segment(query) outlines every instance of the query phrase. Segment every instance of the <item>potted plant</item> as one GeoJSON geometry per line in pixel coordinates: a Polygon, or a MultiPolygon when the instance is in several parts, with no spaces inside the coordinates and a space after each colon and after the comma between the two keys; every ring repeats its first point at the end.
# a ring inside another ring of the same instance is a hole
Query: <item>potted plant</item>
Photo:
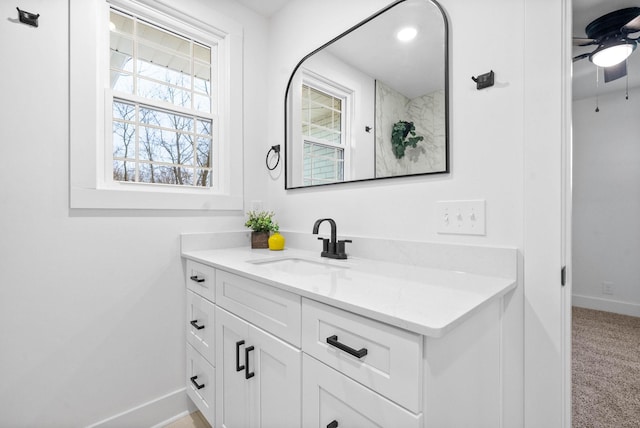
{"type": "Polygon", "coordinates": [[[418,142],[423,140],[424,136],[417,136],[415,130],[415,126],[413,122],[399,121],[393,125],[392,134],[392,151],[397,159],[401,159],[405,155],[405,151],[408,146],[415,148],[418,142]]]}
{"type": "Polygon", "coordinates": [[[249,211],[247,214],[248,218],[244,225],[252,230],[251,239],[251,248],[269,248],[268,241],[271,232],[277,232],[279,228],[278,224],[273,221],[274,212],[269,211],[249,211]]]}

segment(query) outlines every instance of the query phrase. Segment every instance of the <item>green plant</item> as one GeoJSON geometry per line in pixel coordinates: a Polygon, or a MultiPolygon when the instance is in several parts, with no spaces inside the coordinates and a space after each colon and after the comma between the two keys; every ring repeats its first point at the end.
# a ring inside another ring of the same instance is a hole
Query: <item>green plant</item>
{"type": "Polygon", "coordinates": [[[392,151],[397,159],[404,157],[405,151],[408,145],[415,148],[418,142],[423,140],[424,136],[417,136],[415,132],[415,127],[413,123],[414,122],[400,121],[393,125],[391,140],[392,144],[392,151]]]}
{"type": "Polygon", "coordinates": [[[279,225],[275,222],[273,220],[274,213],[270,211],[248,211],[247,214],[248,218],[246,222],[245,221],[245,226],[249,228],[255,232],[274,232],[279,230],[279,225]]]}

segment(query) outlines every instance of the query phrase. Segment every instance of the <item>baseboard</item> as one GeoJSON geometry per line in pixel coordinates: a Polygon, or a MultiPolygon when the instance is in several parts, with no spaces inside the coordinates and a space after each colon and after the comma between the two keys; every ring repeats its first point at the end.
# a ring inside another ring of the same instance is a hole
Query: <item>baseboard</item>
{"type": "Polygon", "coordinates": [[[197,410],[186,394],[186,387],[157,398],[141,405],[134,407],[126,411],[91,425],[86,428],[110,428],[133,427],[162,427],[184,416],[197,410]]]}
{"type": "Polygon", "coordinates": [[[640,304],[618,301],[594,297],[577,295],[572,295],[572,305],[578,307],[603,311],[638,317],[640,317],[640,304]]]}

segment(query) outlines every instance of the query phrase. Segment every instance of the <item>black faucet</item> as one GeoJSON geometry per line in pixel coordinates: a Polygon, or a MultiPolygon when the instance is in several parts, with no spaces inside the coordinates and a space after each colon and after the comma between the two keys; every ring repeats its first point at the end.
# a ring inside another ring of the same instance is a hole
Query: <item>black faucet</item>
{"type": "Polygon", "coordinates": [[[347,255],[345,251],[345,243],[351,243],[351,240],[345,240],[337,241],[337,227],[335,221],[330,218],[326,218],[322,219],[318,219],[314,224],[312,234],[318,234],[320,224],[325,221],[329,222],[331,229],[331,237],[330,239],[318,237],[318,240],[323,240],[323,249],[320,256],[337,259],[346,259],[347,255]]]}

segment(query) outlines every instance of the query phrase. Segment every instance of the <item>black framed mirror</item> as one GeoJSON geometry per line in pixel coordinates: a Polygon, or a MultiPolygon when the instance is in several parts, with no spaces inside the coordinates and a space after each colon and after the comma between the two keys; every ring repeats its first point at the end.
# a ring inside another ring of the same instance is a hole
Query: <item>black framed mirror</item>
{"type": "Polygon", "coordinates": [[[449,173],[448,23],[442,7],[433,0],[398,0],[307,55],[296,66],[288,82],[285,99],[285,189],[407,176],[449,173]]]}

